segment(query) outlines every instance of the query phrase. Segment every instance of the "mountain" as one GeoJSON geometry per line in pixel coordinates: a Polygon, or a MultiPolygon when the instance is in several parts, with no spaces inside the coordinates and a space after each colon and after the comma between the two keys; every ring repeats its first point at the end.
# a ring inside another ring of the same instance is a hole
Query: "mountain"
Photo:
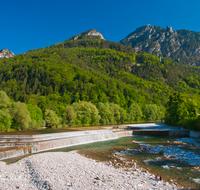
{"type": "Polygon", "coordinates": [[[86,39],[101,39],[105,40],[105,39],[101,33],[94,29],[93,29],[86,31],[76,36],[74,36],[68,40],[86,39]]]}
{"type": "Polygon", "coordinates": [[[135,48],[118,43],[106,41],[99,36],[88,35],[92,31],[90,30],[78,35],[78,38],[72,38],[60,43],[55,44],[49,47],[33,50],[23,54],[17,55],[8,59],[4,59],[0,60],[0,89],[6,92],[8,96],[16,101],[20,101],[38,105],[42,109],[47,106],[61,115],[63,106],[69,105],[80,100],[91,102],[96,105],[99,102],[112,102],[127,110],[134,103],[138,103],[143,109],[146,104],[155,104],[165,106],[168,100],[169,95],[176,91],[190,95],[200,106],[200,72],[199,67],[187,66],[164,57],[160,62],[160,58],[155,55],[143,52],[135,53],[135,48]]]}
{"type": "Polygon", "coordinates": [[[165,57],[173,59],[174,61],[182,63],[186,65],[193,65],[200,66],[200,32],[196,32],[184,29],[173,31],[171,26],[168,26],[165,28],[150,25],[146,25],[136,29],[134,32],[130,33],[127,37],[120,41],[120,43],[133,47],[137,51],[143,51],[157,55],[159,57],[165,57]]]}
{"type": "Polygon", "coordinates": [[[15,54],[7,49],[3,49],[1,50],[0,51],[0,58],[7,58],[15,56],[13,55],[15,54]]]}

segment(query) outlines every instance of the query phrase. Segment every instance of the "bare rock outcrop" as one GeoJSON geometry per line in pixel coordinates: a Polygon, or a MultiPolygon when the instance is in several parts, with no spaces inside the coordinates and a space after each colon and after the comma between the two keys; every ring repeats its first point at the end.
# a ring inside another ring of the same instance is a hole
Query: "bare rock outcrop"
{"type": "Polygon", "coordinates": [[[100,38],[105,40],[105,39],[102,34],[94,29],[93,29],[87,33],[87,36],[99,36],[100,38]]]}
{"type": "Polygon", "coordinates": [[[15,54],[7,49],[3,49],[1,50],[0,51],[0,58],[7,58],[15,56],[13,55],[15,54]]]}
{"type": "Polygon", "coordinates": [[[170,58],[177,62],[180,62],[187,65],[195,65],[200,66],[200,32],[196,32],[188,30],[184,30],[184,29],[173,31],[172,27],[168,26],[164,28],[159,27],[148,24],[144,26],[137,28],[134,32],[130,33],[127,37],[120,41],[120,43],[133,47],[137,51],[143,51],[154,54],[160,57],[165,57],[170,58]]]}
{"type": "Polygon", "coordinates": [[[89,30],[79,34],[76,36],[74,36],[68,40],[72,40],[85,39],[98,39],[105,40],[105,39],[101,33],[94,29],[90,30],[89,30]]]}

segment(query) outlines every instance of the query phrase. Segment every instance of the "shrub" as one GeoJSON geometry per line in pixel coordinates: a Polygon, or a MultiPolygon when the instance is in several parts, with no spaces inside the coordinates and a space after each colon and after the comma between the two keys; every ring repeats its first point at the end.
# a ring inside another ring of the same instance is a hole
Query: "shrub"
{"type": "Polygon", "coordinates": [[[164,150],[160,150],[159,153],[159,155],[164,155],[164,150]]]}

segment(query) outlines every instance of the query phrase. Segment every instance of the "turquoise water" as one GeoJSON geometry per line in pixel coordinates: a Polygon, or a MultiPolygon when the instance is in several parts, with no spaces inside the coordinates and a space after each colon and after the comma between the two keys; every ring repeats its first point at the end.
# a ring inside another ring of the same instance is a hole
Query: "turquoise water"
{"type": "MultiPolygon", "coordinates": [[[[185,162],[182,162],[175,160],[168,159],[161,155],[150,154],[138,152],[131,156],[127,156],[130,160],[134,157],[138,160],[139,164],[146,169],[149,168],[152,173],[162,175],[164,180],[169,180],[167,181],[173,180],[173,182],[177,182],[178,184],[188,188],[191,187],[191,188],[200,189],[200,184],[193,181],[192,179],[196,179],[200,178],[200,172],[196,169],[193,168],[199,166],[192,166],[185,162]]],[[[137,136],[139,137],[134,137],[134,140],[141,142],[142,142],[153,145],[158,145],[169,146],[177,148],[178,144],[174,143],[175,138],[165,137],[147,137],[137,136]]],[[[191,144],[181,145],[181,149],[185,151],[189,151],[193,152],[198,155],[200,155],[200,149],[195,147],[191,144]]]]}

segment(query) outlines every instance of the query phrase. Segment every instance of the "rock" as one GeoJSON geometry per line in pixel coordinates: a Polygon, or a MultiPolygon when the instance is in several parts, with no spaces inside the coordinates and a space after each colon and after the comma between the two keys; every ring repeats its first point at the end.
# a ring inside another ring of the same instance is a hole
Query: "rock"
{"type": "Polygon", "coordinates": [[[89,30],[78,35],[69,39],[70,40],[75,40],[87,38],[88,36],[92,36],[97,37],[100,39],[105,40],[105,39],[101,33],[94,29],[90,30],[89,30]]]}
{"type": "Polygon", "coordinates": [[[7,49],[4,49],[0,50],[0,58],[7,58],[15,56],[13,52],[12,52],[7,49]]]}
{"type": "Polygon", "coordinates": [[[67,126],[65,124],[61,127],[63,128],[66,128],[67,126]]]}
{"type": "Polygon", "coordinates": [[[200,58],[200,48],[199,50],[200,42],[194,37],[190,38],[189,36],[193,35],[194,36],[200,36],[198,32],[191,31],[187,30],[179,30],[173,31],[171,26],[168,26],[164,28],[159,27],[150,25],[146,25],[138,28],[133,32],[131,33],[125,38],[120,41],[122,44],[131,46],[132,47],[138,52],[139,51],[144,51],[148,53],[152,53],[158,56],[159,57],[165,57],[172,58],[174,61],[189,65],[197,65],[200,58]],[[185,50],[185,45],[186,47],[189,42],[194,41],[193,43],[197,43],[196,47],[193,47],[186,51],[185,50]],[[188,59],[187,61],[185,58],[186,56],[188,59]]]}
{"type": "MultiPolygon", "coordinates": [[[[70,152],[48,152],[40,154],[33,155],[25,158],[16,163],[9,165],[0,170],[0,189],[18,189],[15,187],[19,187],[21,189],[34,189],[32,190],[41,189],[135,189],[142,189],[147,187],[150,189],[154,188],[153,184],[154,180],[150,179],[151,174],[147,173],[142,173],[141,168],[134,172],[131,168],[129,172],[123,168],[114,169],[114,167],[110,167],[101,162],[96,162],[80,155],[74,151],[70,152]],[[19,181],[19,176],[21,177],[19,181]]],[[[161,182],[156,185],[157,190],[163,188],[163,183],[161,182]]],[[[169,184],[168,189],[173,189],[173,186],[169,184]]]]}
{"type": "Polygon", "coordinates": [[[149,171],[145,170],[142,170],[142,172],[147,173],[149,171]]]}

